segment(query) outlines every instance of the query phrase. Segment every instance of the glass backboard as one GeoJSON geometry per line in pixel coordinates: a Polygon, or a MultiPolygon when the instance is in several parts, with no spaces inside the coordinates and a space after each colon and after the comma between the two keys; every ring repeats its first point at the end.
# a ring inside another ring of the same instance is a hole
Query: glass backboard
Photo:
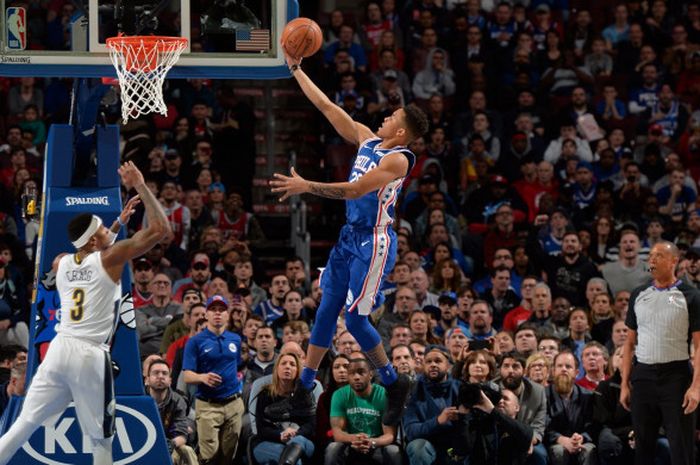
{"type": "Polygon", "coordinates": [[[186,37],[189,42],[188,48],[170,72],[168,78],[266,79],[287,77],[288,73],[279,45],[279,35],[288,21],[298,16],[298,0],[84,0],[41,2],[34,0],[0,0],[4,17],[0,27],[0,76],[112,77],[116,76],[105,46],[105,40],[123,31],[127,35],[157,35],[186,37]]]}

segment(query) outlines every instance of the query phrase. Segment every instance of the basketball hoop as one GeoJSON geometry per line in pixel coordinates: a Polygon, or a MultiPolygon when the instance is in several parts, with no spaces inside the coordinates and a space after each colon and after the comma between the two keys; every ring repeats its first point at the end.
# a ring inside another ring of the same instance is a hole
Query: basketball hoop
{"type": "Polygon", "coordinates": [[[125,123],[131,118],[155,112],[167,116],[167,110],[163,97],[163,83],[168,72],[177,61],[187,45],[187,39],[179,37],[151,36],[117,36],[106,40],[112,62],[116,70],[121,91],[122,107],[122,117],[125,123]]]}

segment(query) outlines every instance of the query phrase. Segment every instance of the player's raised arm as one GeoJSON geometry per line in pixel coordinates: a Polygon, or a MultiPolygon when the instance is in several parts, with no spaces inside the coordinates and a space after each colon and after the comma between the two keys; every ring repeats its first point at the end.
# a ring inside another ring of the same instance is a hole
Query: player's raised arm
{"type": "Polygon", "coordinates": [[[170,224],[161,204],[146,185],[142,174],[132,162],[127,162],[118,169],[123,183],[127,189],[135,189],[144,205],[148,226],[135,233],[131,238],[117,242],[110,248],[104,251],[102,256],[103,266],[107,269],[118,267],[115,271],[120,275],[122,266],[129,260],[145,253],[165,237],[172,234],[170,224]]]}
{"type": "Polygon", "coordinates": [[[374,136],[371,130],[366,126],[356,122],[341,108],[332,102],[326,95],[303,71],[300,66],[301,60],[288,56],[285,51],[285,57],[289,66],[290,71],[297,81],[302,90],[307,97],[324,115],[332,125],[337,132],[346,140],[358,145],[365,140],[374,136]]]}
{"type": "Polygon", "coordinates": [[[136,210],[135,211],[136,206],[140,203],[139,195],[137,194],[128,200],[125,206],[122,211],[114,221],[110,227],[110,231],[116,235],[120,230],[122,226],[126,226],[130,218],[136,210]]]}
{"type": "Polygon", "coordinates": [[[307,193],[331,199],[356,199],[370,192],[377,190],[398,178],[405,176],[409,165],[406,157],[402,153],[394,152],[385,156],[377,168],[371,170],[354,182],[342,182],[328,183],[309,181],[298,175],[293,167],[290,176],[274,173],[274,179],[270,181],[272,192],[281,193],[280,202],[286,200],[289,196],[307,193]]]}

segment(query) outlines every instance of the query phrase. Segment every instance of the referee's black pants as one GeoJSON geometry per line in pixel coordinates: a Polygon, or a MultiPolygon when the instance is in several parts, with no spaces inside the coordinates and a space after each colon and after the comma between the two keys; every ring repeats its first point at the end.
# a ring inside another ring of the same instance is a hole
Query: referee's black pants
{"type": "Polygon", "coordinates": [[[632,421],[635,435],[635,465],[654,465],[655,451],[660,426],[663,426],[670,444],[671,460],[672,465],[694,465],[694,448],[695,414],[684,415],[682,405],[684,396],[692,380],[692,371],[688,361],[679,361],[660,364],[650,365],[638,363],[633,367],[630,379],[632,387],[631,400],[632,421]]]}

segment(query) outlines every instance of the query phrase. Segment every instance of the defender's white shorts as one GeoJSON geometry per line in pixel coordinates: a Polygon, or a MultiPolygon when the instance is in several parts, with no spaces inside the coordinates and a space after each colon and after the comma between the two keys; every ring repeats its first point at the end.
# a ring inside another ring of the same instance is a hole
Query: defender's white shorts
{"type": "Polygon", "coordinates": [[[83,433],[94,439],[102,439],[112,437],[114,430],[115,406],[114,386],[110,354],[98,345],[58,333],[52,341],[44,360],[39,367],[32,381],[19,416],[28,422],[38,425],[42,424],[53,425],[72,400],[75,404],[76,415],[83,433]]]}

